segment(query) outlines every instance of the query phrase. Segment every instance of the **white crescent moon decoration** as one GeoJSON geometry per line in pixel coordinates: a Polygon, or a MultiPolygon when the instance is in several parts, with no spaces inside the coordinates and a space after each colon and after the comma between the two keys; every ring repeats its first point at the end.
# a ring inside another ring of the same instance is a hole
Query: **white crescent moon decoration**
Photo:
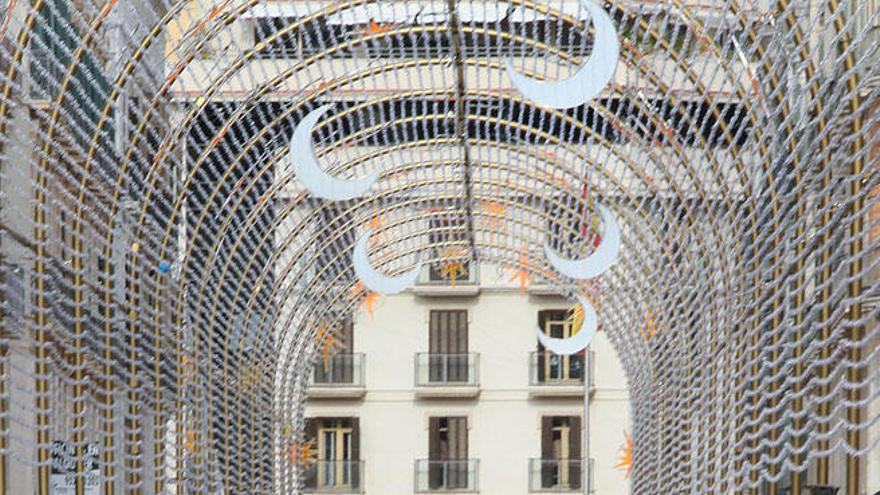
{"type": "Polygon", "coordinates": [[[395,277],[391,277],[380,274],[371,267],[367,252],[367,246],[369,238],[369,233],[365,233],[357,241],[354,247],[352,255],[352,261],[356,275],[367,289],[371,291],[387,295],[396,294],[414,285],[422,267],[422,263],[420,261],[415,268],[401,275],[395,277]]]}
{"type": "Polygon", "coordinates": [[[333,105],[324,105],[310,112],[297,126],[291,140],[289,152],[289,159],[298,179],[314,197],[336,201],[352,199],[363,195],[378,180],[379,172],[374,172],[362,178],[350,180],[339,179],[325,173],[320,166],[315,156],[312,140],[312,132],[317,122],[333,105]]]}
{"type": "Polygon", "coordinates": [[[548,337],[541,328],[536,327],[538,340],[546,349],[558,355],[570,355],[575,354],[586,348],[590,343],[597,332],[598,324],[598,317],[592,305],[587,299],[582,296],[577,296],[577,300],[582,307],[584,312],[584,318],[583,323],[580,329],[574,336],[564,339],[548,337]]]}
{"type": "Polygon", "coordinates": [[[552,82],[538,81],[516,72],[511,61],[507,60],[507,73],[513,84],[523,96],[541,106],[557,109],[573,108],[584,104],[600,93],[606,86],[613,76],[617,67],[619,56],[619,42],[617,32],[609,15],[599,6],[589,0],[581,0],[584,7],[589,11],[595,34],[593,47],[588,61],[569,78],[552,82]]]}
{"type": "Polygon", "coordinates": [[[571,278],[581,280],[594,278],[602,274],[615,263],[621,247],[621,243],[619,227],[611,212],[604,206],[598,204],[598,208],[601,213],[605,229],[600,244],[592,254],[584,259],[576,260],[565,258],[556,253],[549,245],[545,244],[544,252],[552,267],[558,272],[571,278]]]}

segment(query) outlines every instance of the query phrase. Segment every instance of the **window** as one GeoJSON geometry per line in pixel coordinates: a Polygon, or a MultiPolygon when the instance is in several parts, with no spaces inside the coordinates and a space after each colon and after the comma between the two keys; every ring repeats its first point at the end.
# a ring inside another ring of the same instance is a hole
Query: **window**
{"type": "Polygon", "coordinates": [[[349,259],[351,246],[356,243],[355,234],[350,228],[354,220],[352,214],[346,205],[334,204],[321,206],[317,214],[316,225],[316,240],[315,244],[316,258],[315,262],[318,278],[325,284],[333,286],[345,285],[355,280],[355,275],[349,259]]]}
{"type": "Polygon", "coordinates": [[[310,440],[314,440],[317,447],[317,453],[315,465],[307,471],[305,482],[307,488],[318,489],[357,489],[360,485],[359,440],[359,423],[358,418],[310,418],[306,420],[306,432],[310,440]]]}
{"type": "MultiPolygon", "coordinates": [[[[512,7],[504,18],[491,22],[471,20],[460,22],[462,56],[469,58],[502,58],[533,55],[539,52],[534,46],[503,39],[501,33],[507,33],[531,39],[577,56],[584,56],[591,50],[592,39],[579,27],[553,20],[537,20],[529,22],[509,22],[512,7]]],[[[446,21],[446,15],[444,11],[441,18],[417,15],[410,21],[413,25],[438,27],[434,29],[428,28],[413,34],[390,36],[355,44],[352,48],[333,51],[329,56],[335,58],[367,57],[374,58],[435,58],[451,56],[452,44],[449,34],[440,23],[446,21]]],[[[324,19],[314,20],[276,38],[261,52],[261,56],[272,58],[297,58],[313,56],[331,47],[350,42],[357,42],[370,32],[370,20],[365,18],[345,23],[334,23],[324,19]]],[[[255,20],[253,30],[255,43],[265,42],[297,21],[297,17],[266,17],[255,20]]]]}
{"type": "Polygon", "coordinates": [[[581,487],[581,418],[577,416],[544,416],[541,421],[541,487],[563,489],[581,487]]]}
{"type": "Polygon", "coordinates": [[[434,489],[464,489],[468,487],[468,440],[467,417],[432,417],[429,421],[429,488],[434,489]]]}
{"type": "MultiPolygon", "coordinates": [[[[590,220],[594,215],[586,209],[585,200],[571,195],[562,195],[549,202],[546,208],[547,220],[548,244],[553,248],[563,253],[570,249],[577,249],[586,245],[585,236],[594,234],[594,230],[589,227],[590,220]]],[[[593,245],[597,245],[598,239],[595,239],[593,245]]],[[[574,252],[579,256],[585,253],[574,252]]]]}
{"type": "Polygon", "coordinates": [[[468,382],[469,378],[468,331],[467,310],[432,310],[430,314],[429,335],[428,377],[430,382],[468,382]]]}
{"type": "Polygon", "coordinates": [[[338,336],[340,345],[335,353],[329,357],[326,363],[321,359],[318,359],[315,365],[314,383],[319,384],[350,384],[354,382],[355,374],[354,370],[355,364],[353,341],[353,324],[351,318],[347,318],[342,323],[338,331],[333,333],[338,336]]]}
{"type": "MultiPolygon", "coordinates": [[[[580,383],[584,377],[584,363],[585,351],[575,355],[557,355],[547,351],[539,342],[537,346],[538,352],[537,363],[538,383],[550,383],[567,382],[580,383]]],[[[554,338],[568,338],[572,336],[573,331],[571,319],[567,310],[546,310],[538,312],[538,324],[545,334],[554,338]]]]}
{"type": "Polygon", "coordinates": [[[439,214],[430,219],[429,241],[436,251],[436,256],[442,260],[430,266],[429,275],[429,280],[433,282],[444,281],[465,281],[469,280],[471,268],[469,261],[462,258],[466,252],[467,232],[467,222],[464,214],[450,211],[439,214]]]}

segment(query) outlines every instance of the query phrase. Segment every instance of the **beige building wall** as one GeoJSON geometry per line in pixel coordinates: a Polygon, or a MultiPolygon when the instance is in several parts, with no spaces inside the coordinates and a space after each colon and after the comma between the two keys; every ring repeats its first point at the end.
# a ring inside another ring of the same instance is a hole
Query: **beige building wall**
{"type": "MultiPolygon", "coordinates": [[[[565,309],[571,304],[561,297],[522,293],[508,281],[510,273],[500,273],[495,266],[483,265],[479,275],[483,282],[477,295],[459,296],[418,296],[410,292],[381,298],[372,320],[364,311],[359,312],[354,323],[354,352],[365,353],[365,395],[361,400],[309,399],[306,417],[351,416],[360,418],[360,459],[364,461],[364,489],[367,494],[402,494],[414,492],[414,460],[428,458],[428,418],[432,416],[467,416],[469,457],[479,460],[479,493],[509,495],[529,493],[529,458],[541,458],[541,416],[580,416],[583,412],[583,394],[562,397],[536,397],[529,383],[530,352],[536,350],[535,328],[539,309],[565,309]],[[467,309],[469,351],[479,354],[479,395],[473,398],[419,398],[414,379],[414,354],[428,351],[428,312],[433,309],[467,309]]],[[[590,456],[595,459],[593,493],[608,495],[629,493],[624,471],[614,469],[629,426],[629,406],[624,374],[604,333],[599,332],[592,345],[594,387],[590,407],[590,456]]],[[[459,284],[460,293],[472,292],[468,285],[459,284]]]]}

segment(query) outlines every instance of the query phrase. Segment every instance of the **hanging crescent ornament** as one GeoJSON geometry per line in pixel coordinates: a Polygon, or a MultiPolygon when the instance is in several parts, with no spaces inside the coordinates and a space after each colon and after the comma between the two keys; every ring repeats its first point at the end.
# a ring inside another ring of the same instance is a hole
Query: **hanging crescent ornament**
{"type": "Polygon", "coordinates": [[[595,33],[593,47],[589,58],[585,64],[567,79],[551,82],[538,81],[516,72],[512,63],[508,59],[506,70],[513,84],[524,97],[541,106],[557,109],[573,108],[584,104],[600,93],[607,85],[613,76],[617,67],[619,56],[619,39],[611,18],[602,8],[589,0],[581,0],[583,5],[588,11],[593,24],[595,33]]]}
{"type": "Polygon", "coordinates": [[[312,140],[312,132],[317,122],[333,105],[324,105],[310,112],[300,123],[295,130],[290,144],[289,159],[298,179],[309,191],[315,197],[336,201],[348,200],[361,196],[378,180],[379,172],[374,172],[363,178],[348,180],[339,179],[325,173],[321,168],[315,156],[312,140]]]}
{"type": "Polygon", "coordinates": [[[352,261],[356,275],[367,289],[374,292],[388,295],[392,294],[396,294],[414,285],[421,270],[422,263],[420,261],[415,268],[401,275],[395,277],[391,277],[380,274],[371,267],[367,252],[367,247],[369,239],[369,232],[359,238],[356,243],[352,255],[352,261]]]}
{"type": "Polygon", "coordinates": [[[606,271],[615,263],[621,247],[620,232],[617,222],[608,209],[602,205],[598,205],[605,227],[605,231],[600,244],[592,254],[586,258],[578,260],[567,259],[559,255],[545,243],[544,252],[551,265],[557,272],[574,279],[583,280],[597,277],[606,271]]]}
{"type": "Polygon", "coordinates": [[[548,337],[541,328],[536,327],[537,337],[540,343],[548,350],[557,355],[570,355],[575,354],[586,348],[590,343],[597,332],[598,324],[598,318],[595,310],[589,300],[582,296],[577,296],[578,302],[583,309],[584,318],[580,329],[576,334],[571,337],[563,339],[548,337]]]}

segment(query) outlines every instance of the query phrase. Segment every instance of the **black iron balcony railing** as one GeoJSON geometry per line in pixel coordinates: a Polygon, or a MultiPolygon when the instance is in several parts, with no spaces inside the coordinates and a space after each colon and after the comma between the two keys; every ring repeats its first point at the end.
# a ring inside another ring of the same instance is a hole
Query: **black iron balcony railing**
{"type": "Polygon", "coordinates": [[[478,492],[478,473],[479,461],[475,459],[449,460],[440,460],[420,459],[415,461],[414,478],[415,492],[419,493],[432,492],[478,492]]]}
{"type": "Polygon", "coordinates": [[[361,493],[363,489],[362,481],[364,461],[317,461],[306,466],[304,470],[304,491],[310,493],[361,493]]]}
{"type": "Polygon", "coordinates": [[[320,355],[313,369],[312,376],[312,387],[364,387],[364,365],[365,357],[363,353],[339,353],[329,356],[326,362],[320,355]]]}
{"type": "Polygon", "coordinates": [[[592,386],[589,358],[581,354],[567,356],[557,355],[547,351],[535,351],[530,353],[530,386],[584,385],[585,378],[589,379],[589,382],[592,386]]]}
{"type": "Polygon", "coordinates": [[[479,355],[475,353],[458,353],[454,354],[434,353],[416,353],[415,358],[415,383],[417,387],[434,386],[470,386],[474,387],[478,385],[478,375],[479,355]]]}
{"type": "MultiPolygon", "coordinates": [[[[530,492],[571,492],[580,491],[584,485],[585,475],[590,474],[584,472],[584,459],[553,459],[531,458],[529,462],[529,482],[530,492]]],[[[588,469],[592,472],[592,459],[589,460],[588,469]]],[[[591,475],[587,479],[592,480],[591,475]]]]}

